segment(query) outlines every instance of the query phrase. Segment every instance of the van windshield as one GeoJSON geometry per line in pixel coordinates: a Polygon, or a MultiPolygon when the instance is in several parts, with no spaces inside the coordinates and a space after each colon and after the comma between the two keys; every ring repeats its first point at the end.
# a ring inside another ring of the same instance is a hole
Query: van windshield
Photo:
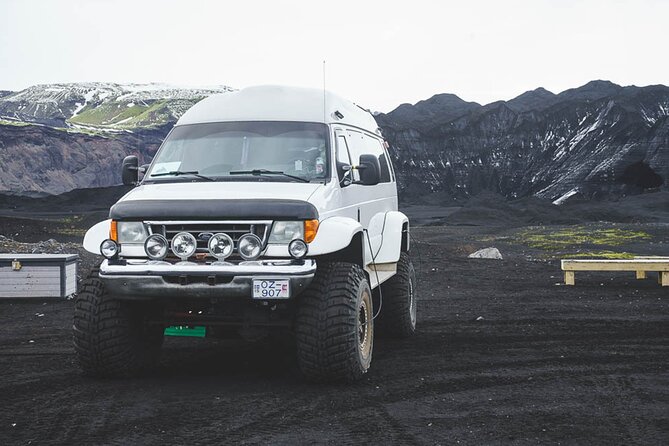
{"type": "MultiPolygon", "coordinates": [[[[328,178],[329,170],[328,130],[326,124],[297,122],[255,122],[235,122],[195,124],[175,127],[163,143],[146,175],[145,180],[159,182],[198,179],[193,174],[216,180],[233,179],[239,181],[258,179],[262,171],[280,172],[288,175],[270,175],[276,181],[316,180],[321,181],[328,178]]],[[[263,175],[263,179],[270,177],[263,175]]]]}

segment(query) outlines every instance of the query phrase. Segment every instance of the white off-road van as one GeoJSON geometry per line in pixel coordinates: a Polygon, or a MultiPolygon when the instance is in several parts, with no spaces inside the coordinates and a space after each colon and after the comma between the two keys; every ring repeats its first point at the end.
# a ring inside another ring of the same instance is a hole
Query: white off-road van
{"type": "Polygon", "coordinates": [[[356,380],[370,368],[375,332],[398,337],[413,335],[416,324],[416,279],[410,256],[409,219],[398,210],[396,179],[387,148],[373,116],[367,111],[327,91],[287,87],[264,86],[208,97],[185,113],[166,138],[150,165],[139,167],[137,157],[129,156],[123,162],[123,183],[137,185],[111,208],[109,219],[92,227],[84,237],[84,248],[105,258],[84,282],[75,301],[74,342],[79,362],[85,373],[97,376],[129,376],[149,369],[157,363],[166,326],[203,326],[210,337],[235,333],[252,339],[280,328],[294,333],[299,367],[307,378],[317,380],[356,380]]]}

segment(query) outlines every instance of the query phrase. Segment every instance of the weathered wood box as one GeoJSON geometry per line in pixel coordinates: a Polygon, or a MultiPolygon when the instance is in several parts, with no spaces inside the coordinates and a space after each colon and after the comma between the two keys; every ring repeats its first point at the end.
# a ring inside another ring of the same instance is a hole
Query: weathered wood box
{"type": "Polygon", "coordinates": [[[77,267],[78,255],[74,254],[0,254],[0,297],[66,297],[75,293],[77,288],[77,267]]]}

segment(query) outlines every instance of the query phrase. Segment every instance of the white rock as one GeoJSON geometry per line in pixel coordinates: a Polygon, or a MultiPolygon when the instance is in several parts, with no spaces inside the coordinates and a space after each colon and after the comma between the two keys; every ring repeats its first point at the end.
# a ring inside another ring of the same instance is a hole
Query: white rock
{"type": "Polygon", "coordinates": [[[473,253],[468,256],[470,258],[474,258],[497,259],[503,259],[502,255],[498,249],[493,247],[488,247],[490,248],[485,248],[477,251],[473,253]]]}

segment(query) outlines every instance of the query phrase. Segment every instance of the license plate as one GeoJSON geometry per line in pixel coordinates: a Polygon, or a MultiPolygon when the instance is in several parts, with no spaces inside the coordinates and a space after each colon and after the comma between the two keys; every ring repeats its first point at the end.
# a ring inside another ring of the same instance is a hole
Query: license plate
{"type": "Polygon", "coordinates": [[[253,298],[264,299],[273,299],[290,298],[290,289],[289,280],[263,279],[253,279],[253,298]]]}

